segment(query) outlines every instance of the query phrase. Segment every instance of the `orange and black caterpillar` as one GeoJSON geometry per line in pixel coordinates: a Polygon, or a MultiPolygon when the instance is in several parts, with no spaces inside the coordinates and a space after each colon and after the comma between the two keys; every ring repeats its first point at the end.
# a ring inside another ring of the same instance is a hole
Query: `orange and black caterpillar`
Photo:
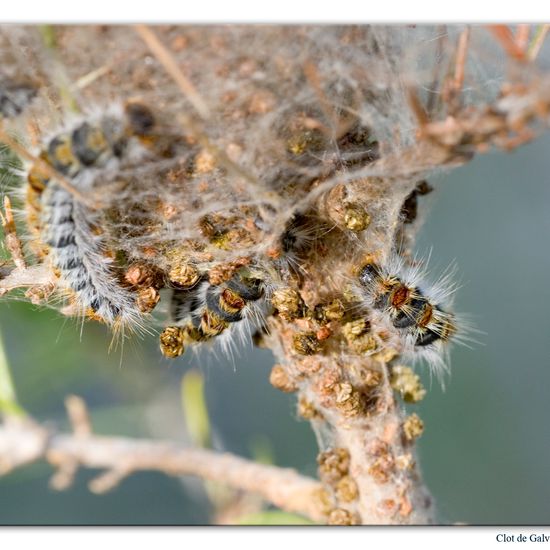
{"type": "Polygon", "coordinates": [[[358,291],[367,307],[379,313],[396,331],[402,341],[404,355],[414,361],[424,359],[438,374],[448,368],[448,358],[450,345],[455,342],[463,343],[467,339],[466,334],[470,329],[462,317],[452,311],[452,299],[457,287],[453,280],[454,270],[448,270],[433,284],[427,283],[423,272],[416,266],[409,267],[399,256],[394,256],[384,265],[368,261],[358,269],[358,291]]]}

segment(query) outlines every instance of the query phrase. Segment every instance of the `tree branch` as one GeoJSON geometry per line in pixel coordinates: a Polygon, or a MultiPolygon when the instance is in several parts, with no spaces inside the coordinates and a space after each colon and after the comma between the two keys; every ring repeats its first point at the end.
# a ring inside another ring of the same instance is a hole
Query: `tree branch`
{"type": "Polygon", "coordinates": [[[52,486],[59,490],[65,489],[71,484],[78,467],[106,470],[89,483],[90,490],[95,493],[102,493],[111,489],[127,476],[137,471],[158,471],[173,476],[190,475],[225,484],[239,490],[256,493],[272,504],[286,511],[299,514],[319,523],[326,520],[318,496],[322,487],[318,481],[298,474],[295,470],[260,464],[230,454],[183,447],[168,441],[142,440],[131,438],[95,435],[85,429],[76,429],[87,424],[87,415],[82,400],[73,396],[67,399],[67,407],[73,422],[74,433],[53,433],[27,417],[8,416],[0,426],[0,475],[5,474],[20,466],[45,459],[58,470],[52,479],[52,486]],[[75,413],[80,419],[75,425],[75,413]]]}

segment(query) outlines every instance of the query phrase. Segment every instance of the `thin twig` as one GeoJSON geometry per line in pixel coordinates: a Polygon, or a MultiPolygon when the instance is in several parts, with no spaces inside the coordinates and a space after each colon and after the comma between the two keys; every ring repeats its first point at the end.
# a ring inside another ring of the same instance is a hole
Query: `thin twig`
{"type": "Polygon", "coordinates": [[[66,397],[65,404],[69,419],[75,436],[86,437],[92,434],[92,427],[87,408],[83,399],[74,395],[66,397]]]}
{"type": "Polygon", "coordinates": [[[528,57],[531,62],[535,61],[544,43],[546,37],[550,28],[550,24],[545,24],[540,26],[528,50],[528,57]]]}
{"type": "Polygon", "coordinates": [[[459,37],[454,58],[451,62],[448,73],[445,79],[441,94],[443,101],[447,106],[447,111],[449,115],[455,115],[459,111],[462,106],[462,102],[461,93],[463,88],[469,41],[470,37],[470,28],[466,27],[461,33],[459,37]]]}
{"type": "Polygon", "coordinates": [[[23,252],[21,242],[18,236],[9,197],[4,196],[4,213],[0,212],[0,217],[4,233],[5,246],[10,254],[15,265],[14,269],[4,271],[4,265],[0,271],[0,297],[11,291],[18,288],[29,288],[26,295],[32,303],[38,303],[52,293],[55,287],[55,275],[49,266],[42,264],[28,267],[23,252]]]}
{"type": "Polygon", "coordinates": [[[190,81],[184,74],[181,69],[177,64],[174,58],[166,48],[160,41],[154,32],[146,25],[141,24],[134,27],[136,31],[168,73],[174,80],[184,94],[199,114],[204,121],[210,118],[210,112],[208,107],[190,81]]]}
{"type": "Polygon", "coordinates": [[[102,66],[97,69],[86,74],[79,78],[72,84],[72,88],[76,90],[81,90],[85,88],[91,84],[96,80],[107,74],[112,70],[114,63],[110,63],[102,66]]]}
{"type": "Polygon", "coordinates": [[[440,97],[439,89],[439,85],[441,66],[441,59],[443,56],[444,46],[444,42],[448,40],[446,28],[443,24],[442,26],[438,27],[439,33],[437,40],[437,45],[433,67],[433,75],[426,105],[426,110],[428,115],[432,115],[435,111],[437,103],[436,100],[440,97]]]}
{"type": "Polygon", "coordinates": [[[0,217],[4,233],[4,238],[6,247],[10,254],[17,269],[23,269],[27,268],[20,241],[17,235],[15,223],[11,207],[11,202],[8,196],[4,196],[4,215],[0,210],[0,217]]]}
{"type": "Polygon", "coordinates": [[[531,30],[531,25],[525,24],[518,24],[517,29],[515,35],[515,41],[519,48],[524,52],[527,50],[528,43],[531,30]]]}
{"type": "Polygon", "coordinates": [[[409,87],[407,90],[407,97],[409,105],[412,111],[416,118],[420,131],[421,131],[423,127],[429,123],[428,115],[427,114],[417,94],[413,88],[409,87]]]}
{"type": "Polygon", "coordinates": [[[63,464],[59,465],[57,470],[50,479],[50,487],[58,491],[67,490],[73,483],[78,470],[78,462],[66,460],[63,464]]]}
{"type": "Polygon", "coordinates": [[[55,288],[56,280],[55,275],[50,266],[43,264],[31,266],[24,269],[14,269],[9,273],[0,279],[0,297],[13,290],[20,288],[29,288],[29,292],[28,296],[32,303],[38,303],[41,298],[46,298],[55,288]]]}
{"type": "Polygon", "coordinates": [[[470,29],[468,26],[460,35],[457,48],[455,70],[453,83],[454,93],[459,95],[463,87],[468,47],[470,36],[470,29]]]}
{"type": "Polygon", "coordinates": [[[487,28],[495,37],[509,56],[519,61],[525,61],[525,51],[519,47],[510,28],[505,25],[489,25],[487,28]]]}

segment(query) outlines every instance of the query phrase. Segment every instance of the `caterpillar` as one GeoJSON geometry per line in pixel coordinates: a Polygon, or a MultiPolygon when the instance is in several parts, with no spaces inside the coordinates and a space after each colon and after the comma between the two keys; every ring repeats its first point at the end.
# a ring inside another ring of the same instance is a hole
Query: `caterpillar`
{"type": "Polygon", "coordinates": [[[0,81],[0,114],[6,118],[12,118],[17,116],[22,113],[35,97],[37,93],[37,88],[32,84],[25,82],[18,82],[10,79],[2,78],[0,81]]]}
{"type": "MultiPolygon", "coordinates": [[[[184,345],[209,341],[238,326],[246,331],[247,325],[251,324],[255,325],[260,324],[263,316],[261,302],[265,295],[264,280],[255,272],[246,268],[241,268],[227,281],[218,285],[211,284],[204,275],[192,289],[174,289],[171,301],[171,316],[175,326],[167,327],[160,336],[160,350],[166,357],[176,357],[184,352],[184,345]]],[[[228,345],[229,339],[221,344],[228,345]]]]}
{"type": "Polygon", "coordinates": [[[275,267],[278,270],[286,277],[291,273],[296,273],[300,272],[304,258],[311,252],[319,236],[320,230],[324,230],[324,226],[319,226],[316,219],[305,213],[296,212],[288,219],[282,232],[278,237],[277,241],[273,247],[268,250],[267,255],[272,260],[275,267]]]}
{"type": "MultiPolygon", "coordinates": [[[[91,187],[95,174],[93,169],[117,169],[123,157],[135,162],[143,156],[145,150],[142,144],[146,143],[153,130],[155,123],[154,116],[147,106],[134,102],[126,104],[122,113],[117,106],[88,120],[84,120],[65,131],[57,133],[47,140],[45,147],[39,154],[39,158],[49,164],[62,175],[71,178],[81,177],[74,182],[81,188],[91,187]],[[87,173],[93,178],[84,178],[87,173]]],[[[39,165],[32,165],[28,175],[28,183],[35,191],[40,192],[48,186],[49,177],[41,172],[39,165]]]]}
{"type": "Polygon", "coordinates": [[[452,311],[452,298],[457,286],[452,281],[454,273],[452,269],[445,272],[435,284],[429,285],[425,282],[422,271],[417,267],[408,268],[400,258],[394,257],[385,266],[370,261],[362,265],[358,272],[360,293],[367,306],[381,313],[397,331],[402,339],[405,356],[414,362],[420,359],[425,359],[437,375],[448,369],[448,358],[450,345],[455,342],[464,343],[466,333],[470,330],[462,318],[452,311]]]}
{"type": "MultiPolygon", "coordinates": [[[[26,201],[27,223],[32,233],[39,237],[38,255],[41,260],[49,258],[63,285],[67,288],[79,312],[113,326],[139,326],[140,312],[136,305],[133,293],[121,286],[106,241],[97,223],[99,214],[77,200],[71,193],[49,177],[36,162],[28,171],[26,201]]],[[[71,181],[80,192],[91,192],[100,182],[100,178],[113,174],[124,163],[138,162],[147,152],[146,143],[155,125],[155,118],[147,106],[136,103],[128,103],[122,112],[113,109],[94,118],[80,122],[47,140],[38,157],[71,181]]]]}

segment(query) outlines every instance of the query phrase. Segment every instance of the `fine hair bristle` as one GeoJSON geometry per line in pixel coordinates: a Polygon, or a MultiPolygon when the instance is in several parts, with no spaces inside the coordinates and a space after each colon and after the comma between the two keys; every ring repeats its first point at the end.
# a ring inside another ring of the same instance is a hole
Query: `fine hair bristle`
{"type": "Polygon", "coordinates": [[[428,276],[428,265],[429,257],[408,259],[394,251],[383,264],[368,262],[359,269],[358,280],[356,287],[364,306],[381,314],[384,319],[401,341],[402,352],[405,358],[414,364],[421,362],[427,365],[432,373],[441,380],[449,370],[449,357],[451,346],[455,343],[466,343],[472,330],[471,325],[464,320],[463,316],[455,313],[453,304],[458,285],[456,278],[456,265],[452,264],[432,283],[428,276]]]}

